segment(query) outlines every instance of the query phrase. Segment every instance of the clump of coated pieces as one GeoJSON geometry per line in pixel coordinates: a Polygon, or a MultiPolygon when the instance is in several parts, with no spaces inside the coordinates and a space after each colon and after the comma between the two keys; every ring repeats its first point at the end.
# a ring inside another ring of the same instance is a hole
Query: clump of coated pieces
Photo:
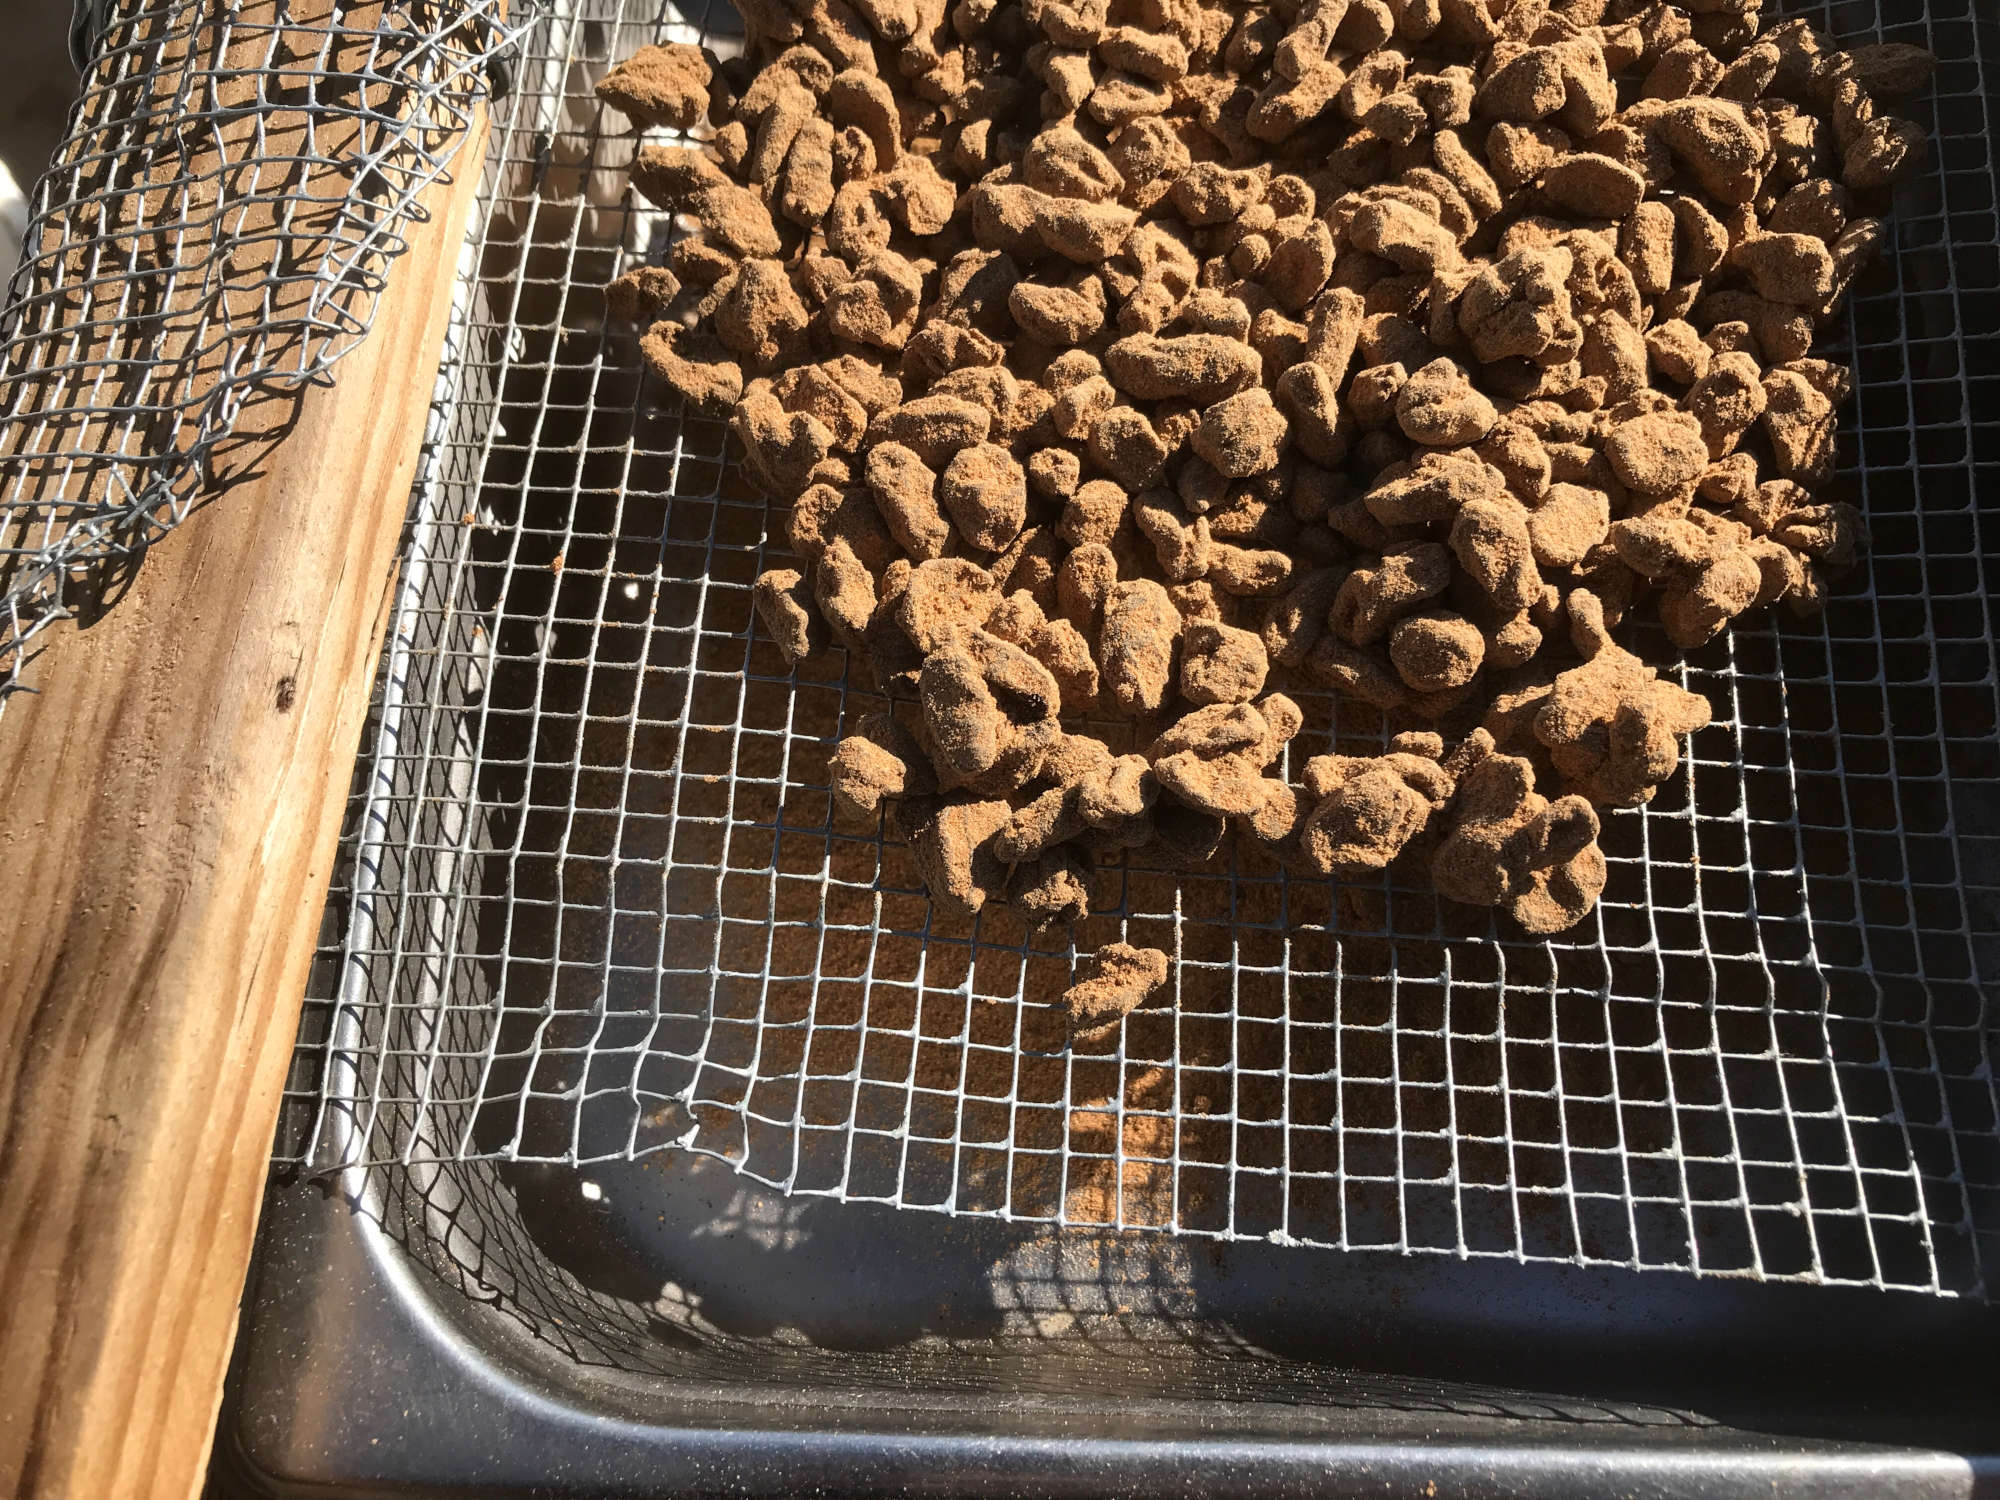
{"type": "MultiPolygon", "coordinates": [[[[608,289],[611,313],[638,323],[649,368],[692,406],[726,415],[752,472],[789,511],[790,566],[756,580],[761,624],[790,661],[841,645],[891,700],[833,752],[833,796],[855,815],[890,813],[941,911],[965,917],[1004,900],[1041,925],[1084,916],[1096,862],[1134,849],[1191,868],[1247,841],[1288,868],[1341,879],[1398,865],[1454,901],[1498,908],[1533,934],[1582,920],[1606,884],[1597,809],[1648,802],[1710,709],[1610,638],[1641,607],[1684,649],[1767,604],[1811,612],[1867,543],[1855,509],[1816,501],[1850,374],[1811,346],[1882,236],[1886,189],[1924,160],[1924,131],[1884,106],[1929,84],[1930,54],[1895,44],[1841,51],[1800,20],[1763,28],[1754,0],[1221,0],[745,0],[746,56],[724,62],[686,45],[644,48],[598,90],[636,125],[686,131],[695,145],[643,144],[632,186],[686,227],[667,255],[608,289]],[[1397,732],[1378,756],[1283,758],[1305,717],[1284,688],[1306,682],[1373,705],[1397,732]]],[[[1079,1035],[1098,1035],[1166,983],[1160,954],[1116,945],[1095,955],[1067,999],[1079,1035]]]]}

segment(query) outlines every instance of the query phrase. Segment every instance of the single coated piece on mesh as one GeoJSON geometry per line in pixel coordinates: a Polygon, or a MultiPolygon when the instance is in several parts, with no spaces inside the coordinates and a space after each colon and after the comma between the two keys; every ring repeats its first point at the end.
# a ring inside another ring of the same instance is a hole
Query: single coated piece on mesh
{"type": "MultiPolygon", "coordinates": [[[[1075,934],[1038,939],[1004,912],[942,927],[900,841],[832,822],[824,763],[838,734],[880,703],[832,659],[792,672],[752,622],[752,579],[789,559],[762,496],[727,456],[721,424],[681,410],[645,378],[634,338],[607,330],[601,287],[666,245],[674,225],[622,196],[635,139],[590,91],[609,64],[658,39],[731,47],[733,14],[600,0],[558,9],[533,29],[493,141],[373,730],[365,748],[283,1154],[321,1164],[482,1159],[578,1163],[693,1148],[789,1192],[1039,1223],[1169,1227],[1187,1233],[1988,1295],[2000,1242],[2000,1157],[1989,997],[2000,969],[2000,721],[1985,533],[1995,524],[2000,280],[1987,63],[2000,39],[1970,0],[1790,6],[1842,42],[1913,41],[1938,54],[1933,163],[1900,197],[1889,242],[1827,342],[1857,373],[1831,493],[1866,510],[1873,555],[1819,619],[1758,621],[1684,657],[1673,675],[1717,710],[1656,802],[1606,818],[1610,883],[1598,913],[1554,942],[1532,941],[1399,884],[1125,867],[1075,934]],[[1134,1014],[1113,1052],[1059,1045],[1074,956],[1113,940],[1159,948],[1175,959],[1170,1004],[1134,1014]]],[[[1288,753],[1372,752],[1382,729],[1342,704],[1330,739],[1288,753]]]]}
{"type": "Polygon", "coordinates": [[[210,0],[92,0],[77,27],[92,49],[68,135],[33,198],[33,216],[0,320],[0,704],[19,681],[29,639],[48,623],[114,593],[143,550],[281,435],[293,398],[367,333],[377,296],[425,187],[444,173],[487,86],[486,67],[520,29],[501,0],[327,0],[219,5],[210,0]]]}

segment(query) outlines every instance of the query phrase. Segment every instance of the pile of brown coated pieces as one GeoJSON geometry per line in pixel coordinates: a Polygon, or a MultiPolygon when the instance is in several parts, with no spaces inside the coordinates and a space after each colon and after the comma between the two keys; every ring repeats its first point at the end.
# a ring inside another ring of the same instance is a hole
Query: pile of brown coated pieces
{"type": "MultiPolygon", "coordinates": [[[[700,147],[645,145],[631,170],[637,192],[694,223],[667,258],[613,284],[611,311],[642,323],[648,366],[692,404],[728,411],[753,473],[790,509],[789,542],[804,564],[756,580],[760,620],[792,661],[840,643],[898,707],[862,720],[830,762],[836,802],[869,817],[889,803],[939,908],[965,915],[1004,899],[1039,925],[1083,916],[1093,861],[1131,849],[1193,867],[1246,840],[1291,869],[1339,878],[1399,865],[1454,901],[1501,908],[1531,934],[1557,933],[1586,915],[1606,884],[1597,809],[1648,802],[1711,709],[1611,639],[1611,626],[1649,605],[1677,646],[1701,646],[1742,612],[1780,602],[1806,613],[1867,542],[1853,507],[1814,502],[1851,372],[1811,355],[1813,337],[1881,238],[1886,188],[1923,160],[1923,130],[1881,107],[1928,85],[1931,55],[1899,44],[1837,51],[1802,21],[1765,29],[1745,0],[1273,0],[743,0],[747,55],[722,64],[691,46],[648,47],[603,80],[599,95],[638,124],[690,131],[700,147]],[[1273,769],[1304,721],[1286,673],[1374,705],[1398,729],[1384,755],[1311,757],[1297,786],[1273,769]]],[[[1104,1035],[1167,979],[1165,955],[1117,943],[1092,956],[1068,1001],[1078,1035],[1104,1035]]]]}

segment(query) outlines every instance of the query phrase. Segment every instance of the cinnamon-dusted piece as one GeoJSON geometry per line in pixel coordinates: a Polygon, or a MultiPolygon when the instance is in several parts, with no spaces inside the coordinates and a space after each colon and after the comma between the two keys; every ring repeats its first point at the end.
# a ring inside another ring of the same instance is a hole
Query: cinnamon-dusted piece
{"type": "Polygon", "coordinates": [[[711,109],[711,62],[704,50],[683,43],[645,46],[612,69],[596,84],[596,97],[627,116],[635,125],[664,127],[687,131],[711,109]]]}
{"type": "Polygon", "coordinates": [[[885,803],[908,797],[928,797],[936,791],[935,778],[920,742],[886,713],[865,714],[855,726],[856,732],[840,740],[828,760],[829,784],[836,806],[857,817],[873,817],[885,803]]]}
{"type": "Polygon", "coordinates": [[[915,813],[909,829],[910,847],[935,907],[946,917],[968,918],[976,915],[988,902],[1004,899],[1008,870],[994,852],[994,842],[1011,813],[1007,801],[958,794],[922,805],[915,813]]]}
{"type": "Polygon", "coordinates": [[[1710,722],[1708,701],[1658,677],[1655,671],[1609,638],[1596,597],[1579,589],[1567,600],[1573,641],[1583,663],[1558,675],[1545,703],[1533,719],[1533,734],[1547,749],[1566,783],[1600,806],[1635,806],[1652,800],[1658,788],[1678,768],[1680,738],[1710,722]]]}
{"type": "Polygon", "coordinates": [[[826,644],[826,628],[815,608],[803,574],[795,569],[773,569],[759,575],[753,587],[753,596],[760,619],[789,664],[795,664],[813,655],[826,644]]]}
{"type": "Polygon", "coordinates": [[[1166,986],[1169,968],[1167,956],[1159,950],[1112,942],[1080,961],[1078,982],[1064,992],[1061,1003],[1068,1017],[1072,1040],[1093,1042],[1113,1036],[1127,1015],[1140,1007],[1166,986]]]}
{"type": "Polygon", "coordinates": [[[1455,781],[1439,764],[1443,743],[1436,735],[1404,734],[1387,754],[1373,757],[1320,756],[1307,761],[1304,780],[1312,808],[1297,837],[1307,864],[1323,875],[1350,876],[1386,868],[1454,797],[1455,781]]]}
{"type": "Polygon", "coordinates": [[[1432,857],[1432,880],[1441,895],[1467,904],[1500,907],[1530,933],[1549,934],[1571,927],[1594,907],[1609,874],[1596,840],[1600,823],[1589,801],[1569,794],[1552,802],[1535,790],[1535,773],[1529,760],[1495,752],[1490,734],[1480,728],[1444,764],[1456,784],[1448,830],[1432,857]]]}
{"type": "Polygon", "coordinates": [[[1275,694],[1257,703],[1218,704],[1194,710],[1166,729],[1146,751],[1162,788],[1188,807],[1222,817],[1250,817],[1261,809],[1277,784],[1264,773],[1300,725],[1302,716],[1291,699],[1275,694]]]}

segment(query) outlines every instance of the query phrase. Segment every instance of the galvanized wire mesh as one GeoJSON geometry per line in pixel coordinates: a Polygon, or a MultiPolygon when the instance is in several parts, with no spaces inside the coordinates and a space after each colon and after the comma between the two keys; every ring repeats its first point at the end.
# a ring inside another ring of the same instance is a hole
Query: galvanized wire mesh
{"type": "MultiPolygon", "coordinates": [[[[624,193],[634,138],[591,98],[593,80],[642,43],[669,37],[729,50],[734,14],[644,0],[577,0],[535,27],[493,141],[372,733],[363,756],[283,1153],[313,1162],[595,1162],[675,1147],[710,1153],[787,1192],[1040,1223],[1162,1226],[1197,1234],[1988,1295],[2000,1251],[2000,1145],[1991,1000],[2000,966],[2000,697],[1991,627],[2000,490],[2000,259],[1992,139],[1997,23],[1972,0],[1790,5],[1843,41],[1914,40],[1939,55],[1932,167],[1900,195],[1888,245],[1829,342],[1858,372],[1832,490],[1868,513],[1873,556],[1819,619],[1758,618],[1683,659],[1642,626],[1633,641],[1717,710],[1656,803],[1606,819],[1611,882],[1597,914],[1551,943],[1389,881],[1340,886],[1240,866],[1182,875],[1137,865],[1105,871],[1081,929],[1033,939],[1007,912],[940,927],[897,839],[832,823],[823,759],[842,726],[874,703],[837,663],[790,671],[752,625],[750,580],[784,558],[781,525],[726,453],[721,425],[683,411],[643,376],[633,338],[605,328],[601,287],[673,232],[624,193]],[[1174,954],[1173,1007],[1132,1016],[1114,1055],[1062,1049],[1051,1010],[1079,950],[1121,936],[1174,954]]],[[[1346,703],[1303,693],[1310,723],[1291,756],[1376,747],[1383,725],[1346,703]]]]}
{"type": "Polygon", "coordinates": [[[23,256],[0,317],[0,702],[17,683],[31,637],[52,620],[87,608],[118,585],[140,550],[172,528],[285,426],[288,400],[366,334],[381,285],[427,185],[444,173],[488,84],[486,66],[511,40],[504,0],[97,0],[77,17],[89,60],[66,140],[35,192],[23,256]]]}

